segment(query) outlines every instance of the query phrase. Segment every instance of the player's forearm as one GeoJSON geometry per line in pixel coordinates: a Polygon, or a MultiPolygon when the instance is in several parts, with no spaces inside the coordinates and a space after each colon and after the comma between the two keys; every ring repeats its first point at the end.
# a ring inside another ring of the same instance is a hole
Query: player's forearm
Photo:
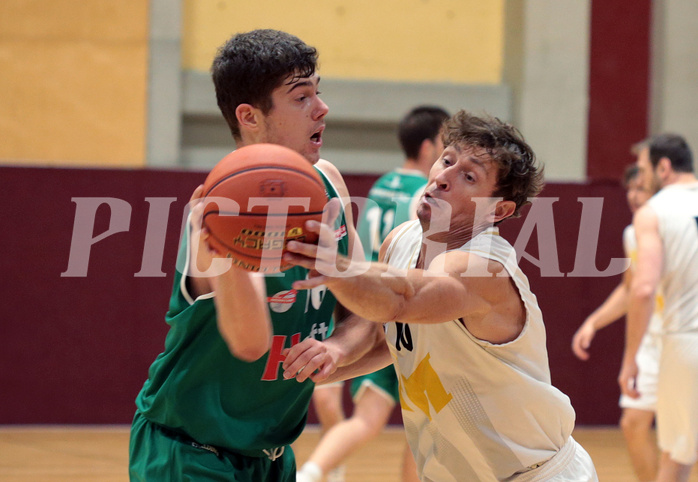
{"type": "Polygon", "coordinates": [[[647,290],[633,290],[629,300],[629,306],[626,324],[626,334],[625,357],[634,359],[647,328],[654,309],[654,293],[647,290]]]}
{"type": "Polygon", "coordinates": [[[373,345],[363,356],[352,363],[348,365],[339,367],[336,371],[325,380],[320,383],[323,384],[346,380],[370,373],[374,372],[391,364],[392,360],[387,345],[383,339],[381,343],[373,345]]]}
{"type": "Polygon", "coordinates": [[[263,279],[255,279],[254,274],[233,268],[215,279],[215,300],[219,330],[233,355],[245,361],[253,361],[258,359],[268,351],[271,338],[271,323],[263,292],[263,279]]]}
{"type": "Polygon", "coordinates": [[[594,329],[598,330],[611,324],[627,313],[628,307],[628,292],[626,286],[621,283],[614,290],[599,308],[592,313],[589,318],[593,324],[594,329]]]}
{"type": "Polygon", "coordinates": [[[326,340],[325,343],[332,346],[340,355],[338,362],[338,366],[345,366],[350,364],[361,358],[377,344],[380,343],[384,344],[384,335],[382,326],[360,317],[355,314],[350,314],[349,316],[338,323],[331,337],[326,340]]]}
{"type": "Polygon", "coordinates": [[[414,295],[415,290],[409,279],[405,270],[398,270],[381,263],[371,263],[369,269],[362,274],[344,277],[339,277],[328,280],[328,286],[338,300],[350,311],[368,320],[381,323],[396,320],[404,307],[406,300],[414,295]]]}

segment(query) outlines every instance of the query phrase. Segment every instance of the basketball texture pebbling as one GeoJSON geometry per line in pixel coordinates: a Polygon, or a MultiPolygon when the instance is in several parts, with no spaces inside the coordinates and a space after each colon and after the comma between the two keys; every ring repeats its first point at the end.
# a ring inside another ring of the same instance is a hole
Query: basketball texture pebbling
{"type": "Polygon", "coordinates": [[[245,270],[270,274],[284,271],[292,267],[283,261],[282,257],[287,241],[294,240],[312,243],[317,242],[317,235],[306,231],[305,224],[307,220],[321,220],[323,209],[328,200],[323,180],[311,163],[298,153],[286,147],[270,144],[252,144],[238,149],[225,156],[211,171],[205,180],[203,195],[203,227],[208,230],[207,242],[217,252],[232,259],[233,265],[245,270]]]}

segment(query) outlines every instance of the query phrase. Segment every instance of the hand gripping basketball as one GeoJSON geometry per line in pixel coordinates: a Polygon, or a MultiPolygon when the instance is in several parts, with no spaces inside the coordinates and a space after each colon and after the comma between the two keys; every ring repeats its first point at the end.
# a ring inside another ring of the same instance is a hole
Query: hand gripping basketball
{"type": "Polygon", "coordinates": [[[344,278],[359,274],[364,271],[355,263],[351,263],[350,259],[338,253],[338,246],[334,226],[340,211],[340,200],[335,198],[328,202],[323,213],[322,222],[312,221],[307,221],[305,225],[308,232],[317,234],[319,239],[317,244],[312,244],[292,241],[287,244],[287,251],[284,255],[284,261],[311,270],[307,279],[294,282],[294,289],[308,289],[325,284],[336,278],[344,278]]]}

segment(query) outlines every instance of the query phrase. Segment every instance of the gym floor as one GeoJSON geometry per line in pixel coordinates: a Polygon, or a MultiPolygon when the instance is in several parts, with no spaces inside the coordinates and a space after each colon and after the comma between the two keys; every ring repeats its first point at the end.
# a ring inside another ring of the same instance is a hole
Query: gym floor
{"type": "MultiPolygon", "coordinates": [[[[7,482],[72,482],[79,481],[102,482],[126,482],[128,478],[127,471],[129,426],[1,426],[0,431],[0,480],[7,482]]],[[[347,462],[346,482],[398,482],[404,436],[401,429],[389,429],[351,456],[347,462]]],[[[618,429],[613,427],[582,427],[575,431],[574,436],[590,454],[595,462],[600,482],[634,482],[634,478],[622,435],[618,429]]],[[[309,426],[293,447],[301,464],[307,458],[319,439],[319,432],[317,426],[309,426]]],[[[698,482],[698,471],[694,470],[691,480],[698,482]]]]}

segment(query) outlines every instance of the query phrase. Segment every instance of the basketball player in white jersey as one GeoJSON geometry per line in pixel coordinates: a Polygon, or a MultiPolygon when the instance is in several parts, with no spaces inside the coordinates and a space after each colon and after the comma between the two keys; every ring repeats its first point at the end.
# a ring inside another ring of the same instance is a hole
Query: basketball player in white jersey
{"type": "MultiPolygon", "coordinates": [[[[551,385],[542,315],[524,274],[519,269],[513,247],[499,236],[496,224],[514,215],[542,188],[542,173],[531,150],[515,128],[491,117],[476,117],[462,110],[446,123],[443,135],[445,150],[431,170],[425,192],[418,208],[418,220],[402,224],[391,233],[381,248],[381,263],[366,263],[335,255],[329,224],[308,223],[308,228],[321,232],[320,246],[289,242],[287,260],[317,270],[293,286],[301,290],[323,283],[349,308],[367,318],[386,325],[386,331],[375,337],[368,353],[355,362],[345,348],[328,337],[324,348],[335,351],[338,369],[329,379],[352,377],[394,362],[400,385],[401,406],[407,436],[422,481],[598,481],[592,461],[584,449],[571,438],[575,416],[568,397],[551,385]]],[[[285,377],[323,379],[335,369],[315,357],[317,343],[309,341],[289,349],[284,365],[285,377]]]]}
{"type": "MultiPolygon", "coordinates": [[[[357,227],[367,260],[378,260],[380,247],[385,238],[396,226],[416,217],[416,205],[426,185],[429,171],[443,150],[440,132],[443,123],[450,115],[439,106],[421,105],[410,110],[398,123],[398,136],[405,159],[403,165],[390,171],[379,178],[370,189],[368,197],[369,208],[364,208],[357,227]]],[[[344,461],[354,451],[379,435],[387,424],[395,406],[399,402],[398,383],[394,369],[390,366],[376,372],[352,379],[350,386],[350,391],[354,405],[351,417],[335,424],[326,431],[319,407],[335,405],[341,407],[343,382],[316,385],[313,400],[324,433],[318,445],[296,475],[297,482],[319,482],[325,474],[326,482],[344,482],[344,461]]],[[[401,482],[415,481],[417,476],[413,457],[408,445],[405,444],[402,466],[401,482]]]]}
{"type": "Polygon", "coordinates": [[[652,138],[638,156],[638,165],[649,188],[662,188],[635,215],[633,220],[638,246],[638,259],[631,288],[626,337],[626,346],[619,381],[622,393],[633,398],[640,397],[637,385],[638,369],[635,357],[652,315],[657,290],[661,289],[664,299],[662,335],[662,352],[658,374],[657,423],[658,441],[661,454],[657,481],[687,481],[692,467],[698,457],[698,181],[693,173],[693,161],[690,149],[682,137],[674,134],[664,134],[652,138]]]}
{"type": "MultiPolygon", "coordinates": [[[[655,311],[637,354],[637,362],[640,372],[637,383],[641,396],[637,399],[622,394],[618,403],[622,409],[620,425],[624,435],[635,474],[640,482],[651,482],[656,480],[658,468],[658,451],[653,428],[655,416],[657,393],[657,380],[661,347],[661,337],[663,297],[658,292],[655,304],[655,311]]],[[[589,349],[597,331],[613,323],[627,314],[629,293],[634,269],[637,259],[637,246],[634,228],[631,223],[623,232],[623,244],[625,255],[631,262],[630,268],[624,272],[623,279],[603,303],[587,318],[574,335],[572,342],[572,350],[578,358],[585,361],[589,359],[589,349]]],[[[633,214],[654,194],[644,183],[637,164],[633,164],[626,169],[623,181],[629,208],[633,214]]]]}

